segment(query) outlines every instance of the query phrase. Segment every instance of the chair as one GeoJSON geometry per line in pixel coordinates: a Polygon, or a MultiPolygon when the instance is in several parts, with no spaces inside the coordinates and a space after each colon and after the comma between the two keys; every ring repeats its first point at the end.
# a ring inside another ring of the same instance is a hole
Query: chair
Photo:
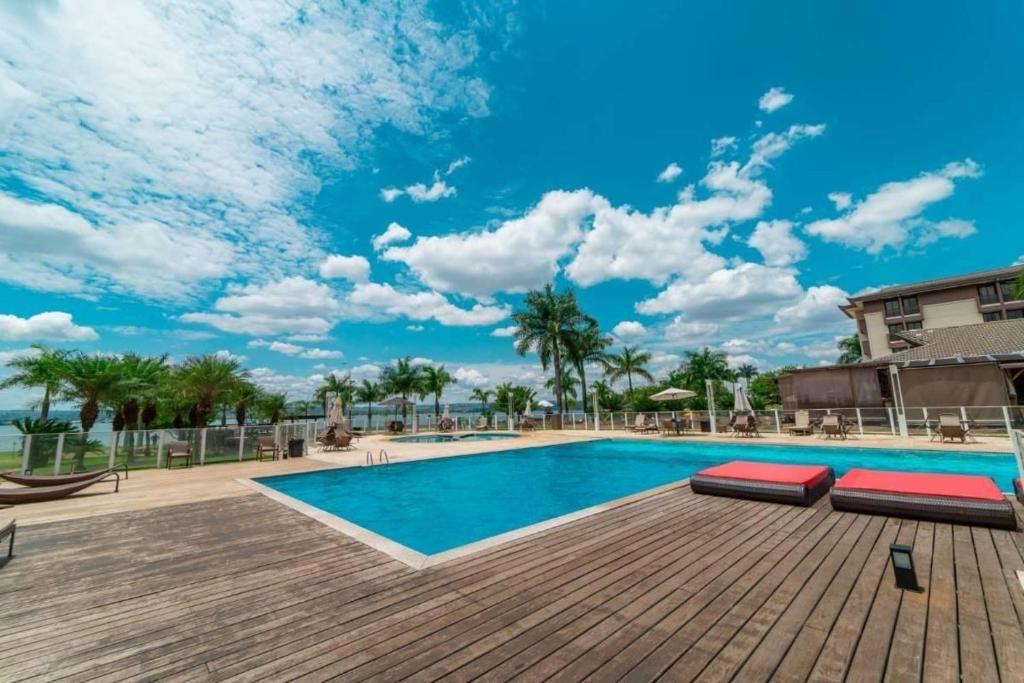
{"type": "Polygon", "coordinates": [[[830,439],[834,437],[846,440],[849,428],[841,414],[830,414],[823,416],[821,425],[822,437],[826,439],[830,439]]]}
{"type": "Polygon", "coordinates": [[[536,421],[531,416],[526,416],[520,419],[519,426],[521,431],[531,431],[536,429],[536,421]]]}
{"type": "Polygon", "coordinates": [[[669,418],[662,418],[661,423],[661,432],[663,436],[676,435],[681,434],[679,424],[676,420],[669,418]]]}
{"type": "Polygon", "coordinates": [[[798,410],[795,415],[795,421],[793,426],[788,429],[790,435],[812,435],[814,431],[814,427],[810,420],[810,413],[806,410],[798,410]]]}
{"type": "Polygon", "coordinates": [[[965,443],[969,432],[968,426],[961,420],[960,416],[953,414],[939,414],[939,423],[937,431],[940,441],[944,443],[947,439],[951,440],[959,438],[961,443],[965,443]]]}
{"type": "Polygon", "coordinates": [[[756,437],[761,437],[756,416],[752,414],[749,414],[746,419],[746,423],[743,432],[746,436],[751,438],[756,437]]]}
{"type": "Polygon", "coordinates": [[[8,540],[8,549],[6,557],[0,560],[0,567],[6,565],[13,557],[13,551],[16,529],[16,524],[15,520],[12,520],[0,529],[0,542],[1,544],[6,537],[8,540]]]}
{"type": "Polygon", "coordinates": [[[637,414],[633,425],[630,430],[635,433],[645,433],[649,431],[658,431],[657,425],[649,421],[645,415],[641,414],[637,414]]]}
{"type": "Polygon", "coordinates": [[[455,422],[451,417],[447,417],[441,419],[438,423],[438,431],[442,433],[449,433],[455,431],[455,422]]]}
{"type": "Polygon", "coordinates": [[[477,431],[489,430],[489,424],[487,418],[482,415],[478,417],[475,427],[477,431]]]}
{"type": "Polygon", "coordinates": [[[391,420],[388,425],[388,431],[393,434],[400,434],[404,432],[405,428],[404,422],[400,420],[391,420]]]}
{"type": "Polygon", "coordinates": [[[166,460],[166,465],[167,469],[171,469],[175,459],[184,460],[186,467],[192,467],[193,463],[191,448],[189,442],[170,442],[167,447],[166,460]]]}
{"type": "Polygon", "coordinates": [[[269,454],[269,460],[277,460],[280,450],[273,436],[266,436],[264,437],[258,437],[256,453],[257,461],[263,461],[265,455],[269,454]]]}
{"type": "Polygon", "coordinates": [[[117,477],[118,475],[114,470],[124,470],[124,479],[128,479],[128,469],[127,464],[122,464],[112,468],[107,468],[100,470],[72,473],[64,475],[21,475],[13,473],[0,473],[0,478],[22,486],[35,487],[53,486],[63,484],[75,483],[95,478],[101,475],[111,475],[117,477]]]}

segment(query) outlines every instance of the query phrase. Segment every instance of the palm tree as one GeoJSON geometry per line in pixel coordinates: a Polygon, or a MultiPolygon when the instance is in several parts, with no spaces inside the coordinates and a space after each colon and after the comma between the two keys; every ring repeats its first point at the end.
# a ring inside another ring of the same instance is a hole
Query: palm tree
{"type": "Polygon", "coordinates": [[[608,410],[620,410],[623,405],[622,395],[618,393],[604,380],[599,380],[593,384],[594,392],[597,396],[599,407],[608,410]]]}
{"type": "Polygon", "coordinates": [[[62,374],[62,395],[64,399],[80,403],[79,416],[83,436],[76,458],[76,463],[79,467],[84,466],[85,448],[89,433],[97,420],[101,405],[107,403],[118,394],[123,377],[121,362],[116,357],[98,354],[88,355],[79,352],[65,359],[62,374]]]}
{"type": "Polygon", "coordinates": [[[495,395],[495,405],[499,407],[503,410],[511,410],[512,413],[519,413],[525,411],[527,403],[533,403],[536,397],[536,392],[528,387],[507,383],[496,386],[495,395]]]}
{"type": "Polygon", "coordinates": [[[328,402],[328,398],[333,396],[336,399],[342,399],[343,403],[347,405],[351,403],[351,395],[354,386],[350,375],[347,374],[340,377],[335,373],[331,373],[324,378],[324,383],[316,392],[317,399],[321,401],[324,409],[325,418],[329,409],[328,402]]]}
{"type": "Polygon", "coordinates": [[[705,381],[709,379],[715,381],[731,381],[732,372],[728,365],[728,357],[726,353],[721,351],[712,351],[707,346],[700,351],[685,351],[685,360],[681,368],[670,376],[670,381],[681,385],[685,388],[700,392],[704,390],[705,381]]]}
{"type": "Polygon", "coordinates": [[[860,339],[858,335],[854,335],[841,339],[837,345],[840,354],[837,360],[838,364],[851,364],[861,362],[863,355],[860,339]]]}
{"type": "Polygon", "coordinates": [[[191,418],[193,428],[206,426],[215,407],[225,399],[232,389],[236,387],[239,381],[248,378],[249,373],[241,368],[237,359],[229,358],[215,354],[187,357],[178,370],[185,386],[193,398],[194,402],[191,418]]]}
{"type": "Polygon", "coordinates": [[[546,388],[554,392],[560,392],[565,398],[567,403],[571,401],[575,402],[578,397],[575,386],[576,380],[571,371],[567,371],[563,374],[560,388],[557,384],[557,380],[554,376],[545,381],[546,388]]]}
{"type": "Polygon", "coordinates": [[[287,399],[285,393],[264,393],[259,402],[258,407],[264,418],[271,424],[277,424],[286,408],[287,404],[287,399]]]}
{"type": "MultiPolygon", "coordinates": [[[[69,421],[44,418],[15,418],[10,422],[22,436],[22,448],[24,448],[24,438],[30,435],[49,435],[61,433],[71,433],[75,431],[69,421]]],[[[36,471],[44,468],[56,457],[57,443],[53,438],[33,438],[29,446],[29,456],[28,465],[31,470],[36,471]]]]}
{"type": "Polygon", "coordinates": [[[0,382],[0,390],[16,386],[32,388],[42,388],[44,392],[40,405],[40,414],[39,419],[45,422],[48,418],[51,398],[60,392],[65,362],[68,356],[66,351],[50,348],[40,345],[33,345],[34,354],[16,357],[7,363],[7,367],[15,371],[11,376],[0,382]]]}
{"type": "Polygon", "coordinates": [[[247,414],[250,409],[256,406],[262,397],[262,392],[260,388],[249,381],[241,380],[235,386],[230,393],[228,399],[230,403],[234,406],[236,423],[240,426],[246,424],[247,414]]]}
{"type": "Polygon", "coordinates": [[[367,404],[367,419],[366,428],[368,432],[372,426],[372,405],[377,402],[384,400],[387,395],[380,383],[368,381],[364,379],[359,387],[355,390],[355,399],[367,404]]]}
{"type": "Polygon", "coordinates": [[[1014,298],[1018,300],[1024,300],[1024,272],[1021,273],[1015,283],[1014,290],[1014,298]]]}
{"type": "MultiPolygon", "coordinates": [[[[424,387],[424,378],[421,366],[412,364],[411,356],[403,359],[397,359],[394,365],[385,368],[381,376],[385,391],[389,394],[396,394],[407,400],[412,396],[423,398],[426,394],[424,387]]],[[[403,404],[402,409],[403,421],[406,417],[407,407],[403,404]]]]}
{"type": "Polygon", "coordinates": [[[474,388],[470,394],[470,400],[480,401],[481,405],[481,413],[486,412],[488,402],[490,398],[494,393],[493,391],[481,388],[474,388]]]}
{"type": "Polygon", "coordinates": [[[736,376],[742,378],[746,381],[746,388],[749,390],[751,380],[760,373],[757,367],[751,364],[742,364],[735,369],[736,376]]]}
{"type": "Polygon", "coordinates": [[[624,377],[627,379],[628,394],[631,402],[633,397],[633,375],[652,381],[653,377],[646,367],[652,357],[650,353],[642,351],[636,346],[624,346],[621,354],[608,354],[604,363],[606,376],[612,383],[624,377]]]}
{"type": "Polygon", "coordinates": [[[587,412],[587,387],[585,367],[587,363],[604,363],[608,356],[606,350],[612,343],[611,338],[602,334],[595,321],[587,320],[586,324],[579,327],[570,334],[568,340],[567,351],[579,377],[581,388],[581,393],[584,403],[583,410],[587,412]]]}
{"type": "MultiPolygon", "coordinates": [[[[515,334],[517,354],[524,356],[531,351],[536,351],[545,372],[552,364],[557,387],[564,387],[562,380],[564,362],[567,354],[568,340],[576,328],[590,320],[580,310],[573,290],[561,293],[555,292],[553,285],[548,283],[542,291],[530,290],[524,298],[525,309],[512,314],[512,319],[518,329],[515,334]]],[[[558,413],[564,412],[564,397],[560,391],[555,394],[558,413]]]]}
{"type": "Polygon", "coordinates": [[[423,388],[425,392],[434,396],[435,410],[435,418],[440,417],[440,399],[445,387],[455,384],[455,379],[446,369],[444,365],[436,367],[428,366],[423,368],[423,388]]]}

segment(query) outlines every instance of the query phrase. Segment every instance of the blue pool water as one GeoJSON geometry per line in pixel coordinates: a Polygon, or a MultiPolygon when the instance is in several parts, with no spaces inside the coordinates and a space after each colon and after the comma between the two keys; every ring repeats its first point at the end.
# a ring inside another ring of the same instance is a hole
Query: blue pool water
{"type": "Polygon", "coordinates": [[[348,468],[261,478],[258,482],[425,554],[433,554],[689,477],[702,468],[736,459],[831,465],[839,477],[852,467],[988,475],[1008,491],[1017,466],[1011,454],[842,448],[735,445],[712,442],[668,442],[625,440],[606,440],[401,463],[385,467],[348,468]]]}
{"type": "Polygon", "coordinates": [[[486,441],[501,440],[513,438],[518,438],[520,434],[497,432],[477,432],[459,435],[453,434],[429,434],[398,437],[392,440],[407,443],[446,443],[458,441],[486,441]]]}

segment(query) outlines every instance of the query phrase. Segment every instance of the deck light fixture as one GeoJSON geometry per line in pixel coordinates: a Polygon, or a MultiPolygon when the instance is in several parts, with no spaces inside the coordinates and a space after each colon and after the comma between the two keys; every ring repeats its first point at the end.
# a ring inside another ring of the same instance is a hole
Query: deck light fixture
{"type": "Polygon", "coordinates": [[[922,590],[918,583],[913,562],[912,548],[908,546],[899,544],[890,544],[890,551],[891,559],[897,587],[901,589],[921,592],[922,590]]]}

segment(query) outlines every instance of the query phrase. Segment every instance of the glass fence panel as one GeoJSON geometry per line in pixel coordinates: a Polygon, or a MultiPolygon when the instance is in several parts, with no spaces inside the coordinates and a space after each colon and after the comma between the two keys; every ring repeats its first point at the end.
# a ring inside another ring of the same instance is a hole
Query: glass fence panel
{"type": "MultiPolygon", "coordinates": [[[[28,468],[32,474],[43,475],[53,474],[57,465],[56,457],[60,438],[58,434],[34,434],[30,441],[28,459],[28,468]]],[[[19,453],[18,467],[20,467],[20,459],[21,453],[19,453]]]]}
{"type": "Polygon", "coordinates": [[[22,465],[22,456],[24,444],[24,437],[17,435],[7,435],[0,437],[0,471],[7,471],[20,470],[22,465]]]}
{"type": "Polygon", "coordinates": [[[92,432],[87,435],[79,433],[69,433],[65,435],[62,451],[60,473],[69,473],[73,470],[77,472],[104,469],[109,466],[112,440],[112,434],[108,432],[98,433],[92,432]]]}
{"type": "MultiPolygon", "coordinates": [[[[157,460],[159,448],[159,430],[128,430],[121,432],[107,435],[108,441],[114,442],[115,455],[114,462],[116,466],[125,465],[130,469],[152,468],[157,466],[157,460]]],[[[107,456],[109,460],[109,450],[107,456]]]]}
{"type": "Polygon", "coordinates": [[[1001,407],[996,406],[992,407],[968,407],[963,410],[966,415],[967,422],[972,433],[976,436],[1001,436],[1007,434],[1006,423],[1006,415],[1001,407]]]}

